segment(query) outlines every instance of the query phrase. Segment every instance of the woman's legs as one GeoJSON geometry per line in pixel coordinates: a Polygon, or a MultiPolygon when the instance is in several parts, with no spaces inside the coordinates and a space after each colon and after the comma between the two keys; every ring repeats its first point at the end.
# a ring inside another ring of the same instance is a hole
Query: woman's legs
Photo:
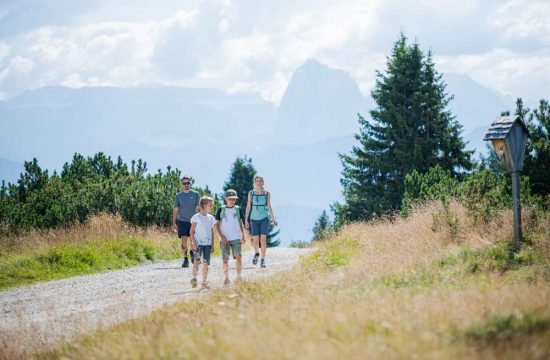
{"type": "MultiPolygon", "coordinates": [[[[267,245],[266,247],[267,240],[267,236],[266,235],[262,235],[260,236],[261,246],[261,259],[265,259],[267,245]]],[[[256,252],[257,254],[257,249],[256,252]]]]}
{"type": "Polygon", "coordinates": [[[255,254],[258,254],[259,252],[259,246],[260,236],[258,235],[256,235],[252,237],[255,254]]]}

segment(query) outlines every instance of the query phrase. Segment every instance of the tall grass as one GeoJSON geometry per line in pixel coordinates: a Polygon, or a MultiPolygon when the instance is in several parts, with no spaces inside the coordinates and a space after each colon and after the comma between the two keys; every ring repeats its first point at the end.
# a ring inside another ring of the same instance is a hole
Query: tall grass
{"type": "Polygon", "coordinates": [[[523,249],[531,254],[529,261],[514,261],[511,266],[492,266],[510,258],[506,250],[512,234],[511,214],[503,211],[484,228],[473,227],[465,209],[453,202],[446,210],[435,204],[417,208],[410,217],[348,225],[337,235],[318,245],[318,251],[306,258],[293,270],[262,282],[245,283],[230,289],[214,291],[212,295],[161,309],[144,318],[120,324],[49,352],[36,355],[41,358],[196,358],[261,359],[408,358],[547,358],[550,354],[550,278],[548,268],[550,257],[550,221],[525,222],[525,230],[530,240],[523,249]],[[441,211],[452,212],[453,220],[449,226],[434,226],[434,222],[441,221],[441,211]],[[510,341],[491,341],[503,338],[510,341]]]}
{"type": "Polygon", "coordinates": [[[34,231],[0,239],[0,289],[42,281],[57,279],[112,269],[118,269],[151,260],[177,258],[179,254],[179,243],[174,234],[160,228],[142,228],[130,226],[117,216],[105,214],[99,214],[85,223],[66,228],[46,231],[34,231]]]}

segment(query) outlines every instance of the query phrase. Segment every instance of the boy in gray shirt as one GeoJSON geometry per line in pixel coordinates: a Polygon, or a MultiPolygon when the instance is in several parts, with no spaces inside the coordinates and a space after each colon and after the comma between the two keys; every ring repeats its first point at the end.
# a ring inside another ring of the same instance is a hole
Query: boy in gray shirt
{"type": "MultiPolygon", "coordinates": [[[[199,206],[200,194],[197,192],[191,189],[191,179],[188,175],[181,177],[182,187],[182,191],[177,193],[174,199],[173,218],[172,226],[175,233],[177,231],[178,236],[181,240],[182,255],[184,259],[183,262],[182,267],[186,268],[189,267],[189,262],[187,252],[188,246],[186,245],[190,235],[191,223],[191,217],[199,211],[199,206]]],[[[193,263],[193,252],[191,249],[191,258],[193,263]]]]}

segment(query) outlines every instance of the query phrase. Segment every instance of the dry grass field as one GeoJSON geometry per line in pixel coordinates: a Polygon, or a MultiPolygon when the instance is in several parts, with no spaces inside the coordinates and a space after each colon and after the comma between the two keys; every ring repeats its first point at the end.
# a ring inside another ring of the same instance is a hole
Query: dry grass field
{"type": "Polygon", "coordinates": [[[473,225],[465,209],[452,202],[446,211],[436,204],[422,206],[406,219],[380,220],[349,225],[334,236],[316,245],[317,251],[307,257],[293,270],[261,282],[246,282],[231,288],[213,291],[211,296],[162,308],[146,317],[116,325],[49,352],[36,354],[36,358],[93,359],[116,358],[151,359],[155,358],[226,359],[325,359],[344,358],[400,359],[407,358],[438,359],[476,358],[501,359],[542,359],[550,357],[550,220],[547,214],[535,216],[528,208],[524,210],[525,245],[518,254],[509,251],[512,233],[511,214],[504,211],[483,227],[473,225]]]}

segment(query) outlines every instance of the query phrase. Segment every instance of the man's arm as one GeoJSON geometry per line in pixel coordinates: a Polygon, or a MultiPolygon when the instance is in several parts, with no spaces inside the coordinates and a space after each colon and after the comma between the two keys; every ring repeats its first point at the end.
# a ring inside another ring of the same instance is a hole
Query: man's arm
{"type": "Polygon", "coordinates": [[[196,195],[195,212],[196,213],[198,213],[200,210],[200,196],[197,191],[196,195]]]}
{"type": "Polygon", "coordinates": [[[174,207],[173,212],[172,221],[172,225],[173,231],[177,231],[176,223],[178,210],[180,210],[176,207],[174,207]]]}

